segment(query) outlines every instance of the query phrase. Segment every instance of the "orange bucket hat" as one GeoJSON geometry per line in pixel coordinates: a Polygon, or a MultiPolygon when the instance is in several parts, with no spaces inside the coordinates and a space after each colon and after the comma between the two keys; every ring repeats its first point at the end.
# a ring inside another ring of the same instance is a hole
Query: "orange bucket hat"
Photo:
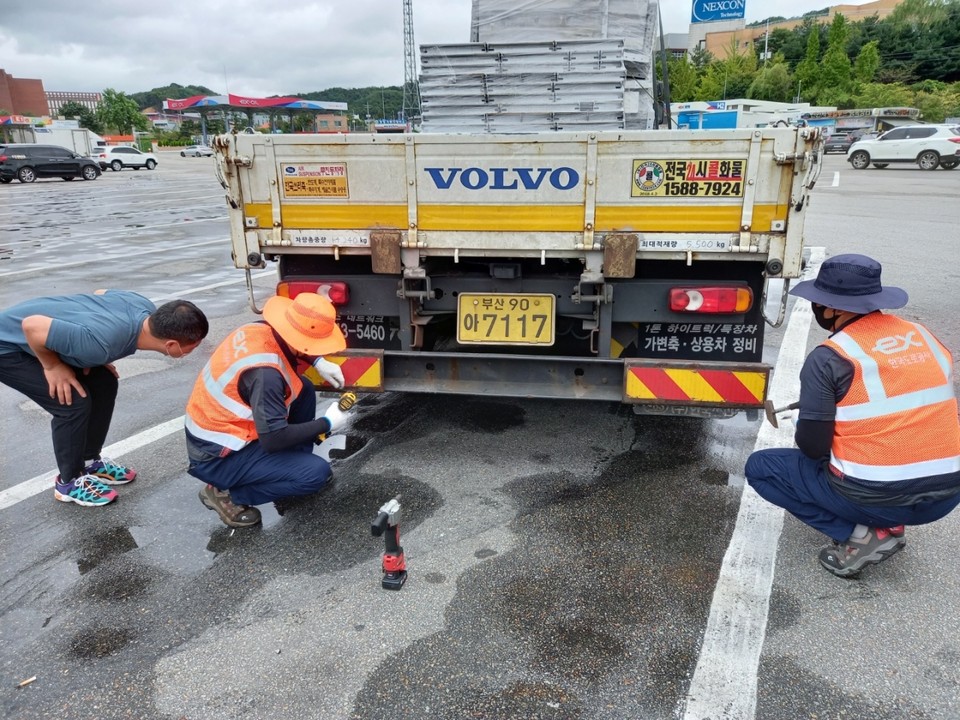
{"type": "Polygon", "coordinates": [[[342,351],[347,346],[344,336],[336,321],[336,310],[330,301],[314,293],[300,293],[295,299],[279,296],[271,297],[264,306],[263,316],[266,321],[292,349],[306,355],[317,357],[342,351]]]}

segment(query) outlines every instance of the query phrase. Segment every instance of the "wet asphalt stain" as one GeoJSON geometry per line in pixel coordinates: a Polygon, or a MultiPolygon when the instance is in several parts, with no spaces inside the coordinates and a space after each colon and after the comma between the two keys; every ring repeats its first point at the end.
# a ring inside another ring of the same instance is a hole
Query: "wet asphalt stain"
{"type": "Polygon", "coordinates": [[[118,567],[107,569],[93,577],[89,578],[90,582],[82,582],[77,590],[85,597],[90,600],[115,603],[129,601],[142,597],[152,585],[154,573],[140,565],[132,564],[128,567],[118,567]]]}
{"type": "Polygon", "coordinates": [[[121,554],[137,548],[137,543],[127,527],[115,526],[96,533],[85,539],[82,544],[78,546],[77,566],[80,573],[84,574],[95,568],[106,560],[116,557],[121,554]]]}
{"type": "Polygon", "coordinates": [[[730,476],[727,471],[719,468],[707,468],[702,470],[699,477],[701,481],[707,484],[718,485],[728,485],[730,476]]]}
{"type": "Polygon", "coordinates": [[[478,400],[471,400],[464,405],[463,412],[457,413],[458,425],[467,430],[475,431],[490,434],[502,433],[509,429],[522,426],[524,422],[525,410],[520,406],[504,402],[497,402],[478,400]]]}
{"type": "Polygon", "coordinates": [[[126,646],[132,639],[133,635],[129,630],[113,627],[102,627],[80,631],[74,636],[70,644],[71,653],[77,658],[86,659],[99,659],[116,653],[126,646]]]}
{"type": "MultiPolygon", "coordinates": [[[[843,691],[830,678],[813,674],[788,657],[761,657],[756,710],[756,718],[775,717],[788,717],[818,719],[849,718],[853,719],[868,718],[872,720],[928,720],[931,716],[916,706],[911,697],[906,696],[911,689],[904,687],[904,694],[892,700],[888,698],[881,701],[875,701],[860,695],[843,691]],[[789,708],[783,705],[788,702],[789,708]]],[[[888,672],[865,656],[864,664],[850,671],[888,672]]],[[[849,677],[844,677],[843,682],[854,684],[849,677]]]]}
{"type": "Polygon", "coordinates": [[[773,636],[777,633],[793,626],[799,622],[802,616],[802,605],[799,599],[795,595],[775,586],[771,592],[769,607],[767,627],[767,634],[773,636]]]}
{"type": "Polygon", "coordinates": [[[696,456],[696,442],[681,445],[667,442],[678,426],[672,421],[642,424],[633,450],[616,457],[594,478],[557,472],[519,479],[505,488],[519,510],[511,526],[517,538],[515,549],[471,568],[458,579],[458,592],[447,609],[448,628],[408,647],[386,660],[357,696],[352,718],[369,718],[388,707],[394,718],[436,717],[451,720],[465,718],[672,718],[695,665],[701,628],[709,612],[711,594],[739,505],[739,490],[702,481],[703,470],[687,460],[696,456]],[[490,676],[471,669],[497,667],[501,685],[473,678],[490,676]],[[403,684],[380,683],[383,674],[402,667],[403,684]],[[715,507],[716,512],[704,517],[702,507],[715,507]]]}
{"type": "Polygon", "coordinates": [[[407,441],[421,437],[443,424],[471,431],[489,434],[497,434],[524,425],[526,410],[520,405],[507,401],[499,402],[471,396],[452,396],[408,393],[391,399],[376,413],[369,413],[354,421],[352,427],[354,431],[366,434],[394,431],[400,431],[402,436],[398,440],[407,441]]]}
{"type": "MultiPolygon", "coordinates": [[[[80,549],[67,555],[87,560],[87,573],[77,576],[74,586],[58,597],[54,622],[18,654],[18,663],[42,657],[44,675],[57,680],[57,693],[12,693],[0,702],[0,716],[38,720],[64,717],[63,707],[72,707],[70,718],[98,720],[123,716],[147,720],[176,720],[155,712],[151,687],[156,659],[230,619],[235,608],[249,606],[252,614],[268,618],[275,610],[267,603],[251,606],[248,600],[280,574],[331,574],[382,555],[383,539],[371,537],[370,526],[378,507],[397,493],[404,494],[404,530],[413,530],[443,505],[439,495],[429,486],[399,474],[390,477],[354,475],[348,465],[336,468],[343,479],[323,492],[302,499],[272,526],[237,530],[217,525],[201,547],[171,547],[174,552],[215,555],[207,567],[182,574],[157,567],[146,554],[151,548],[130,547],[130,533],[115,527],[99,533],[92,513],[84,516],[65,538],[63,546],[80,549]],[[101,704],[89,705],[89,698],[107,697],[122,690],[125,700],[115,713],[101,704]],[[96,672],[78,672],[77,661],[96,662],[96,672]],[[97,549],[93,540],[105,544],[97,549]]],[[[158,497],[169,517],[169,498],[158,497]]],[[[182,533],[182,543],[189,543],[191,535],[182,533]]],[[[197,508],[193,522],[204,511],[197,508]]]]}
{"type": "Polygon", "coordinates": [[[509,685],[499,692],[491,693],[478,692],[471,698],[470,705],[473,709],[473,714],[469,717],[482,718],[499,718],[514,717],[532,720],[576,720],[589,717],[570,695],[561,688],[550,684],[531,682],[516,682],[509,685]]]}
{"type": "Polygon", "coordinates": [[[364,448],[368,442],[367,438],[362,436],[355,432],[351,432],[346,437],[346,447],[342,450],[334,449],[330,451],[329,456],[332,460],[341,460],[349,457],[355,454],[364,448]]]}

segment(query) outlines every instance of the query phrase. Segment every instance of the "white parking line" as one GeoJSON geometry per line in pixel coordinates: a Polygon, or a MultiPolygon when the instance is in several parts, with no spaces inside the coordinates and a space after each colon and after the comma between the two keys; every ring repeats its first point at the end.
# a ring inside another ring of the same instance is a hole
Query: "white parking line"
{"type": "MultiPolygon", "coordinates": [[[[183,415],[152,427],[104,448],[103,455],[116,458],[163,438],[183,428],[183,415]]],[[[57,472],[53,470],[32,478],[0,492],[0,510],[4,509],[52,488],[57,472]]],[[[245,277],[194,288],[178,292],[175,297],[180,297],[239,282],[245,282],[245,277]]],[[[272,270],[251,276],[256,279],[275,274],[272,270]]],[[[174,296],[169,297],[151,298],[151,302],[163,302],[174,296]]]]}
{"type": "MultiPolygon", "coordinates": [[[[103,448],[103,455],[109,457],[118,457],[169,435],[183,428],[183,415],[143,431],[135,435],[103,448]]],[[[21,501],[52,488],[56,474],[55,470],[22,482],[7,490],[0,492],[0,510],[13,505],[21,501]]]]}
{"type": "Polygon", "coordinates": [[[831,186],[832,187],[838,187],[840,182],[840,174],[839,170],[834,172],[833,180],[831,186]]]}
{"type": "MultiPolygon", "coordinates": [[[[779,537],[782,529],[784,511],[762,499],[749,485],[745,483],[736,525],[721,567],[698,660],[683,708],[682,720],[753,720],[756,715],[757,671],[764,640],[779,537]]],[[[777,408],[787,405],[799,396],[799,371],[802,366],[812,317],[809,303],[794,304],[783,338],[773,376],[776,386],[771,388],[770,398],[777,408]]],[[[793,446],[793,424],[785,424],[777,430],[764,421],[758,434],[755,449],[793,446]]],[[[812,247],[806,277],[815,277],[824,258],[824,247],[812,247]]]]}

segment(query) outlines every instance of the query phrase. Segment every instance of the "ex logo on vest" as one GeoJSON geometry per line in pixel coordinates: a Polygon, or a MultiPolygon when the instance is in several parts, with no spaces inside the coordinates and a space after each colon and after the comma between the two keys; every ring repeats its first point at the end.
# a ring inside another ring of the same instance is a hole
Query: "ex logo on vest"
{"type": "Polygon", "coordinates": [[[238,358],[242,355],[245,355],[249,352],[246,344],[246,335],[242,329],[238,329],[234,334],[232,341],[233,354],[234,358],[238,358]]]}
{"type": "Polygon", "coordinates": [[[913,338],[918,334],[914,331],[910,331],[903,335],[894,335],[877,339],[872,351],[883,353],[886,355],[896,354],[907,350],[912,347],[916,347],[920,348],[924,347],[923,343],[918,339],[913,338]]]}

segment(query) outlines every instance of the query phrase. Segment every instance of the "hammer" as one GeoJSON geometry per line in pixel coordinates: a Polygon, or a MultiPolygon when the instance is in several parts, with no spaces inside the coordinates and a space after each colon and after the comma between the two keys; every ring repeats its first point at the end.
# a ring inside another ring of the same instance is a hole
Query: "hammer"
{"type": "Polygon", "coordinates": [[[764,409],[766,418],[775,429],[779,427],[777,415],[783,412],[790,411],[799,408],[799,402],[794,402],[784,407],[774,409],[772,400],[767,399],[764,404],[764,409]]]}

